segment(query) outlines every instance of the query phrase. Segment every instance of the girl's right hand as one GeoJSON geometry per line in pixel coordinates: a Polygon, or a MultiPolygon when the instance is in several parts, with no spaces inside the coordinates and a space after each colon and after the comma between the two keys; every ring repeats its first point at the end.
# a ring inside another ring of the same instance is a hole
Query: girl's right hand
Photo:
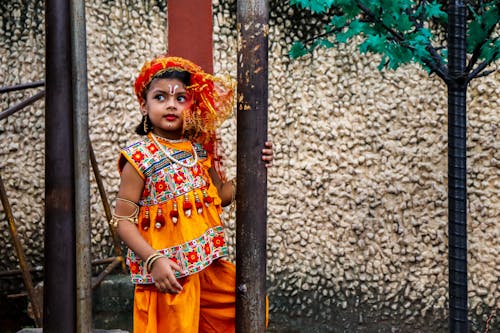
{"type": "Polygon", "coordinates": [[[174,262],[165,257],[162,257],[154,262],[153,265],[151,274],[155,282],[156,288],[161,292],[166,293],[177,294],[182,291],[182,287],[177,280],[175,276],[173,271],[182,272],[181,268],[174,262]]]}

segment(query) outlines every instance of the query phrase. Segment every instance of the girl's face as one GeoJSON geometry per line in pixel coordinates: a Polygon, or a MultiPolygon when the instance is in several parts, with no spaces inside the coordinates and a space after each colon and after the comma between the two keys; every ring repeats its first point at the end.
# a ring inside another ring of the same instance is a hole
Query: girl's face
{"type": "Polygon", "coordinates": [[[141,107],[143,114],[148,115],[153,126],[153,133],[169,139],[179,139],[183,133],[183,112],[191,107],[192,103],[192,98],[187,94],[184,83],[177,79],[159,78],[152,81],[147,92],[145,101],[141,107]]]}

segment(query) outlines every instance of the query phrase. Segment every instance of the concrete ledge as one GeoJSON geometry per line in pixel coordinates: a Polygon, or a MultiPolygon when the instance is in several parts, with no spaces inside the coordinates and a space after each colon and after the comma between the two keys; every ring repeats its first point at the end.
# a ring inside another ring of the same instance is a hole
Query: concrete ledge
{"type": "Polygon", "coordinates": [[[107,330],[119,329],[131,332],[133,331],[133,300],[134,286],[130,281],[130,275],[121,274],[108,275],[102,282],[93,292],[93,317],[94,327],[101,329],[109,329],[107,330]]]}
{"type": "MultiPolygon", "coordinates": [[[[43,329],[41,328],[24,328],[21,330],[16,332],[19,333],[43,333],[43,329]]],[[[128,333],[130,332],[119,330],[93,330],[92,333],[128,333]]]]}

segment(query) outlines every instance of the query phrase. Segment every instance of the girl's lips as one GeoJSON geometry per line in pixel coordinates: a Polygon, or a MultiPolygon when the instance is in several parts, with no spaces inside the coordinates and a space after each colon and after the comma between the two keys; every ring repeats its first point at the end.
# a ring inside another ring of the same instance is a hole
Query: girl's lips
{"type": "Polygon", "coordinates": [[[177,116],[173,115],[167,115],[166,117],[165,115],[166,120],[171,121],[175,120],[176,118],[177,120],[177,116]]]}

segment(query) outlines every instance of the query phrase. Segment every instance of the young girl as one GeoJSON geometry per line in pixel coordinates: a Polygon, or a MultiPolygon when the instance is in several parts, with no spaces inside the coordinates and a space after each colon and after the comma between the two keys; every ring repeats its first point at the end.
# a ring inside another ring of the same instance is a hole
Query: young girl
{"type": "MultiPolygon", "coordinates": [[[[127,260],[130,269],[132,282],[136,284],[134,296],[134,333],[155,333],[234,332],[235,312],[235,265],[221,259],[229,253],[225,243],[223,226],[219,216],[222,207],[234,201],[235,188],[231,182],[223,182],[216,169],[215,130],[233,111],[233,91],[230,84],[203,71],[200,67],[185,59],[177,57],[160,56],[145,63],[134,85],[143,119],[135,131],[143,137],[135,143],[123,149],[118,160],[121,179],[113,219],[119,235],[129,248],[127,260]]],[[[268,167],[272,162],[272,146],[267,142],[262,157],[268,167]]]]}

